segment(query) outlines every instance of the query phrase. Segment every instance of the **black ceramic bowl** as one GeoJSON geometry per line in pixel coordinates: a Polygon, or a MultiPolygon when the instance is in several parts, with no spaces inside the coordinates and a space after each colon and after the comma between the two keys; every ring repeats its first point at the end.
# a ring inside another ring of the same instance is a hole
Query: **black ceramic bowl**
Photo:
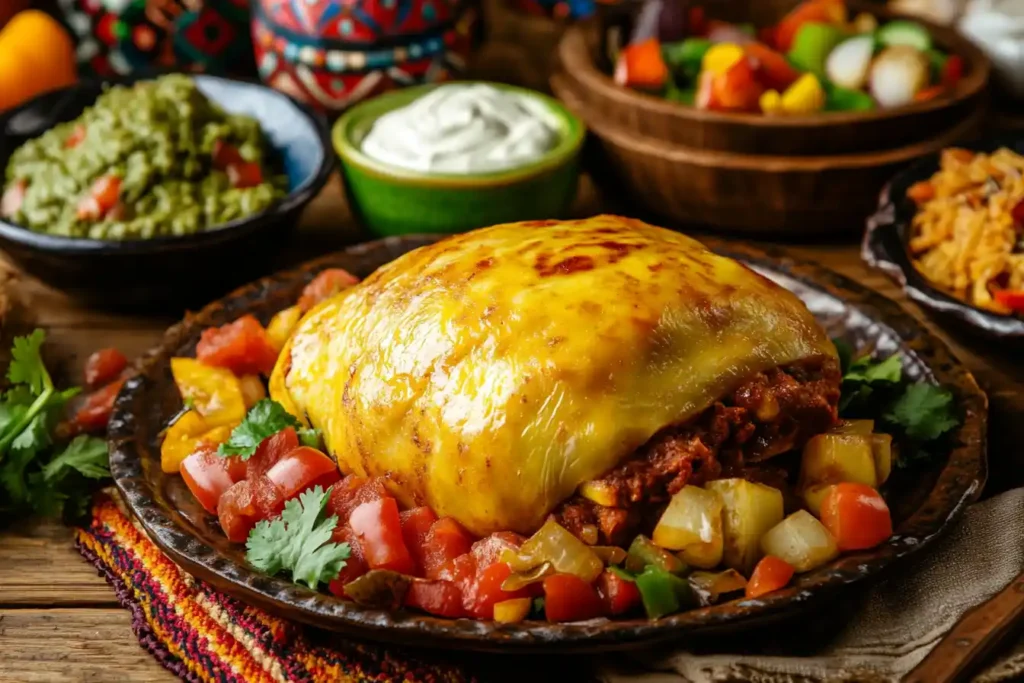
{"type": "MultiPolygon", "coordinates": [[[[862,257],[867,264],[884,272],[902,286],[909,298],[923,307],[967,328],[993,338],[1024,340],[1024,319],[1017,316],[996,314],[973,306],[932,285],[913,265],[908,246],[911,222],[916,212],[916,205],[906,194],[909,187],[919,181],[926,180],[939,170],[939,153],[925,157],[893,178],[885,187],[880,196],[878,210],[867,220],[867,229],[862,242],[862,257]]],[[[960,146],[975,151],[991,152],[1003,147],[1024,155],[1024,138],[1008,136],[993,137],[960,146]]]]}
{"type": "MultiPolygon", "coordinates": [[[[264,211],[194,235],[127,241],[64,237],[40,233],[0,220],[0,247],[25,271],[91,305],[106,308],[140,308],[196,305],[266,272],[295,225],[302,209],[321,189],[335,166],[327,123],[321,116],[273,89],[257,84],[203,75],[192,76],[205,95],[229,112],[247,114],[258,119],[290,184],[288,197],[264,211]]],[[[107,83],[133,83],[142,77],[102,81],[86,81],[41,96],[0,116],[0,168],[5,168],[9,157],[17,147],[57,124],[77,118],[86,106],[92,105],[107,83]]]]}

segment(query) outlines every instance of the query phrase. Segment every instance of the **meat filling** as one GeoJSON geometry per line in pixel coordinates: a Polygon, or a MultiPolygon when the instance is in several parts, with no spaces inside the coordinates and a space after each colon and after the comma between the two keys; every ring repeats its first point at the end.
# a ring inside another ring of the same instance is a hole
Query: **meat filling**
{"type": "MultiPolygon", "coordinates": [[[[555,512],[556,520],[585,541],[618,544],[627,543],[644,521],[644,517],[668,501],[671,496],[688,484],[700,485],[712,479],[734,476],[751,478],[748,465],[801,446],[813,435],[826,431],[836,421],[841,379],[839,366],[833,359],[800,363],[759,373],[684,425],[667,428],[658,433],[633,456],[599,479],[587,483],[555,512]]],[[[760,474],[770,476],[770,470],[764,469],[760,474]]]]}

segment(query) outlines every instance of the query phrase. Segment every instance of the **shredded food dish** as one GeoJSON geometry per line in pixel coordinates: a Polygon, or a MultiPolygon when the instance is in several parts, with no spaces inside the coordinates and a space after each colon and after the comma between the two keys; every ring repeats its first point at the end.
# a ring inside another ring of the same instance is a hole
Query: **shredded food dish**
{"type": "Polygon", "coordinates": [[[918,210],[913,219],[909,246],[916,269],[934,284],[960,299],[980,308],[1002,314],[1024,313],[1024,157],[1004,147],[990,154],[954,148],[942,151],[939,171],[928,180],[917,183],[908,189],[908,196],[917,203],[918,210]]]}

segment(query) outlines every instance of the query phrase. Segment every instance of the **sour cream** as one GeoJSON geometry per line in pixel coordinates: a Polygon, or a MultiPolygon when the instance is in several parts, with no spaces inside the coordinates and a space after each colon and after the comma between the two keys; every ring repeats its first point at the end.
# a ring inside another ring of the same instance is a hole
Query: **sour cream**
{"type": "Polygon", "coordinates": [[[539,159],[559,143],[559,120],[540,99],[519,92],[503,90],[484,84],[449,84],[437,88],[406,106],[383,115],[374,124],[360,146],[364,154],[378,161],[400,168],[418,172],[463,175],[495,172],[523,166],[539,159]]]}

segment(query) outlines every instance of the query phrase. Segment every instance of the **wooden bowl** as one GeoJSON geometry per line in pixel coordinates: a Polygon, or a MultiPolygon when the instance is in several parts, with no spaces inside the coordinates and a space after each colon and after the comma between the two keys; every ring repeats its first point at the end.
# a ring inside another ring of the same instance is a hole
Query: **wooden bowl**
{"type": "Polygon", "coordinates": [[[864,219],[875,209],[879,192],[896,171],[919,157],[936,152],[964,138],[979,128],[985,112],[981,102],[977,102],[971,115],[933,138],[890,150],[831,156],[799,156],[755,155],[700,149],[641,134],[611,121],[586,102],[576,83],[560,71],[551,76],[552,89],[586,124],[596,139],[590,150],[594,178],[611,192],[622,193],[642,203],[650,213],[686,224],[702,224],[776,239],[780,234],[821,237],[861,231],[864,219]]]}
{"type": "MultiPolygon", "coordinates": [[[[601,67],[598,58],[599,30],[597,22],[568,28],[557,48],[561,70],[584,110],[599,111],[605,121],[627,133],[651,138],[663,143],[683,145],[697,149],[753,154],[792,155],[831,155],[891,149],[934,138],[971,115],[984,98],[991,68],[989,60],[983,52],[953,30],[915,19],[928,28],[937,44],[964,58],[965,76],[950,94],[933,100],[900,108],[862,112],[840,112],[788,117],[767,117],[759,114],[716,112],[683,105],[616,85],[601,67]]],[[[851,11],[869,10],[883,20],[897,17],[872,5],[851,3],[851,11]]]]}

